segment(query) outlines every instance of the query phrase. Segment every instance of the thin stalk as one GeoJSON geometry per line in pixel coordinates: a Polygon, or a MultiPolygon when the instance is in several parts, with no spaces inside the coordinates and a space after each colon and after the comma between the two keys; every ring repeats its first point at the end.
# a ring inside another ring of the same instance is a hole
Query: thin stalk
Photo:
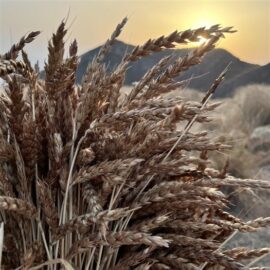
{"type": "MultiPolygon", "coordinates": [[[[222,243],[216,251],[220,251],[233,237],[235,237],[238,232],[236,229],[226,240],[222,243]]],[[[196,269],[199,270],[203,270],[208,264],[208,262],[206,262],[203,264],[198,268],[196,269]]]]}
{"type": "MultiPolygon", "coordinates": [[[[52,257],[50,252],[48,246],[45,235],[43,228],[40,221],[38,221],[38,226],[40,229],[42,237],[43,242],[47,255],[48,259],[51,260],[52,260],[52,257]]],[[[49,269],[51,269],[54,267],[51,265],[49,265],[49,269]]]]}
{"type": "Polygon", "coordinates": [[[90,267],[94,254],[96,248],[93,248],[90,255],[87,259],[87,262],[85,268],[87,270],[88,269],[92,269],[90,267]]]}
{"type": "Polygon", "coordinates": [[[270,255],[269,254],[268,252],[267,254],[265,254],[255,259],[248,264],[247,267],[250,267],[262,260],[264,258],[270,255]]]}
{"type": "MultiPolygon", "coordinates": [[[[73,151],[76,137],[77,137],[77,132],[75,124],[75,122],[73,122],[73,129],[72,142],[72,146],[70,156],[70,166],[67,183],[66,185],[66,189],[63,204],[62,202],[61,212],[60,216],[59,225],[64,224],[66,216],[66,206],[69,192],[69,188],[72,177],[73,170],[75,163],[75,162],[80,145],[79,142],[76,149],[77,150],[75,155],[73,155],[73,151]]],[[[82,136],[81,140],[83,138],[82,136]]]]}
{"type": "Polygon", "coordinates": [[[2,258],[2,254],[4,242],[4,224],[2,221],[0,224],[0,267],[2,264],[1,265],[2,258]]]}

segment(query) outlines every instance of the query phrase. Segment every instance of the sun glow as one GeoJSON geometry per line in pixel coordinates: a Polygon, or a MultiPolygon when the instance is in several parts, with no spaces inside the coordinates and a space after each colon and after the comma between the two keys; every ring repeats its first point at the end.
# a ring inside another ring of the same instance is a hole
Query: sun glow
{"type": "MultiPolygon", "coordinates": [[[[217,24],[218,22],[218,18],[217,20],[210,18],[211,19],[207,18],[201,17],[203,18],[196,19],[192,22],[189,25],[189,26],[191,29],[195,29],[203,27],[206,29],[208,29],[212,26],[217,24]]],[[[207,42],[208,40],[207,38],[203,37],[199,37],[199,40],[197,42],[193,42],[191,45],[196,47],[201,45],[207,42]]],[[[210,16],[209,14],[208,18],[210,16]]]]}
{"type": "Polygon", "coordinates": [[[218,17],[217,18],[213,16],[213,14],[206,12],[208,13],[204,14],[198,18],[190,18],[192,22],[191,25],[192,29],[202,27],[209,28],[214,25],[218,23],[220,21],[218,17]]]}
{"type": "Polygon", "coordinates": [[[199,37],[199,41],[195,43],[197,44],[195,45],[201,45],[207,42],[208,40],[208,39],[203,37],[199,37]]]}
{"type": "MultiPolygon", "coordinates": [[[[222,27],[233,26],[237,33],[227,36],[218,43],[217,47],[224,48],[242,60],[257,64],[266,64],[270,62],[270,56],[269,13],[270,1],[242,0],[235,1],[229,0],[169,0],[161,0],[157,1],[151,0],[134,0],[80,1],[18,0],[0,0],[0,30],[1,34],[0,51],[6,51],[30,29],[35,25],[37,30],[41,30],[45,33],[28,46],[32,52],[30,56],[32,62],[43,62],[47,51],[46,43],[57,25],[70,9],[70,22],[75,19],[71,26],[71,39],[76,36],[80,45],[79,55],[100,45],[105,41],[122,18],[128,16],[128,25],[121,34],[120,40],[133,45],[142,44],[149,38],[156,38],[164,34],[168,35],[175,30],[182,31],[204,27],[208,28],[218,23],[222,27]],[[95,27],[88,27],[93,22],[95,23],[95,27]],[[256,29],[251,36],[250,29],[256,29]],[[46,12],[46,18],[42,18],[46,12]]],[[[186,45],[179,45],[180,48],[200,46],[205,40],[201,38],[199,42],[192,42],[186,45]]]]}

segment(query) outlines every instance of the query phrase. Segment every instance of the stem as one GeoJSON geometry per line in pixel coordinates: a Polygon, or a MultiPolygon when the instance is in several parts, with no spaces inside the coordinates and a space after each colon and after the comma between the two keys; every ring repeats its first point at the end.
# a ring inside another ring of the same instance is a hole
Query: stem
{"type": "Polygon", "coordinates": [[[73,169],[75,164],[75,162],[80,145],[80,143],[83,137],[81,139],[77,146],[76,150],[74,155],[73,155],[75,139],[76,139],[77,133],[75,125],[75,123],[73,123],[73,131],[72,142],[72,146],[70,156],[70,161],[71,161],[66,188],[64,199],[61,209],[61,212],[59,224],[64,224],[66,215],[66,208],[68,196],[70,183],[72,178],[73,169]]]}

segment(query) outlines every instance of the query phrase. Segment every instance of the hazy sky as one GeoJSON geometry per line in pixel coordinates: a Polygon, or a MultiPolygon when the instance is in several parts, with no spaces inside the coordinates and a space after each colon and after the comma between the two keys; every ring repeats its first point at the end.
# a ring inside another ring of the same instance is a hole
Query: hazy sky
{"type": "Polygon", "coordinates": [[[103,43],[111,33],[116,25],[123,17],[128,16],[129,20],[120,38],[124,41],[135,45],[140,44],[150,38],[154,38],[164,34],[168,34],[174,31],[220,23],[224,26],[234,26],[238,31],[220,42],[218,46],[228,50],[241,59],[252,63],[265,64],[270,62],[270,0],[230,0],[216,1],[202,0],[175,1],[165,0],[127,0],[123,1],[113,0],[64,1],[60,0],[50,1],[0,0],[0,53],[8,50],[12,43],[17,42],[21,36],[32,30],[42,30],[42,33],[35,42],[27,47],[33,61],[39,60],[44,61],[47,51],[47,43],[53,31],[55,31],[60,21],[65,18],[70,10],[68,22],[70,29],[66,40],[69,44],[73,38],[77,38],[79,45],[79,52],[82,53],[103,43]]]}

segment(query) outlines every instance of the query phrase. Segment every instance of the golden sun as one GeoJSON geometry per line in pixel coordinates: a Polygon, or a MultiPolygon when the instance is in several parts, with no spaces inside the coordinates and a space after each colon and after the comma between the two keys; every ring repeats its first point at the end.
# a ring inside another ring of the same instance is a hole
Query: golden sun
{"type": "Polygon", "coordinates": [[[201,37],[200,37],[198,42],[197,43],[196,41],[197,45],[202,45],[202,44],[207,42],[209,40],[207,38],[201,37]]]}

